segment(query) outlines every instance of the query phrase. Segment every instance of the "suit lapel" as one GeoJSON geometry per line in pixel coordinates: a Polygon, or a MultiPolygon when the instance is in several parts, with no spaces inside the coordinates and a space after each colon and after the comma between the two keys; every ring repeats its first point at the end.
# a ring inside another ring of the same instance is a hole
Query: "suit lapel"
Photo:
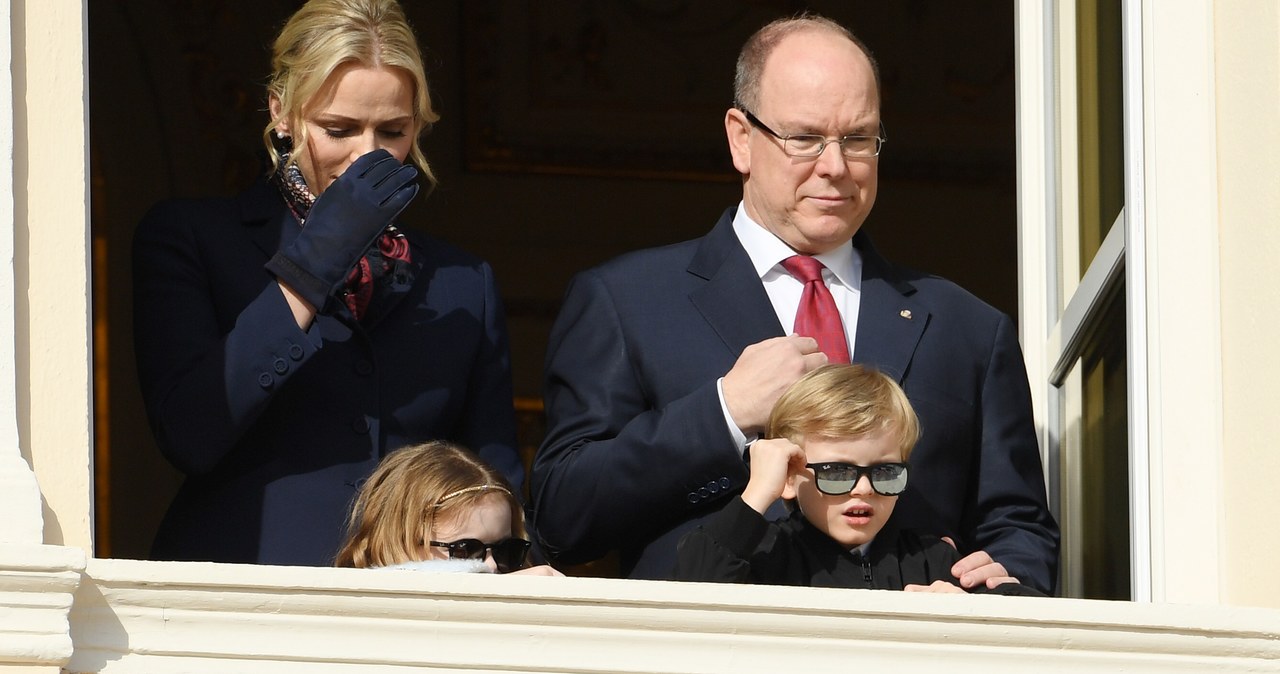
{"type": "Polygon", "coordinates": [[[876,250],[867,236],[860,231],[854,238],[854,244],[860,251],[863,261],[863,275],[853,361],[875,366],[901,383],[908,371],[916,348],[930,319],[930,312],[913,298],[915,287],[900,275],[876,250]]]}
{"type": "Polygon", "coordinates": [[[689,294],[693,304],[736,357],[747,346],[766,339],[784,335],[783,331],[761,282],[732,228],[732,221],[736,208],[729,208],[707,236],[703,238],[688,268],[689,273],[706,280],[705,284],[689,294]]]}

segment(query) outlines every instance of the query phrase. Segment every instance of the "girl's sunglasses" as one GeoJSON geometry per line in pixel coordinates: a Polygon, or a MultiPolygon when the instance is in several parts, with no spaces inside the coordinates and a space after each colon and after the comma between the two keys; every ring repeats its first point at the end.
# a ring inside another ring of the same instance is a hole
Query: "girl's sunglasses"
{"type": "Polygon", "coordinates": [[[483,560],[491,550],[499,573],[509,573],[524,568],[527,564],[528,553],[531,546],[530,541],[519,538],[511,537],[488,545],[476,539],[467,538],[451,542],[429,541],[429,546],[447,548],[450,559],[466,559],[483,560]]]}
{"type": "Polygon", "coordinates": [[[810,463],[805,466],[814,471],[816,488],[823,494],[839,496],[849,495],[864,474],[868,476],[872,488],[876,493],[886,496],[895,496],[901,494],[907,486],[908,464],[904,462],[873,464],[869,466],[863,466],[842,462],[827,462],[823,463],[810,463]]]}

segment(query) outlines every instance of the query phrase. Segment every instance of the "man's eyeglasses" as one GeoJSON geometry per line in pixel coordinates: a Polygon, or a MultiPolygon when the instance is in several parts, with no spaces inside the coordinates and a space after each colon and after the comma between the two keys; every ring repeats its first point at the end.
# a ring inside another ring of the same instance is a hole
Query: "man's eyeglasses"
{"type": "Polygon", "coordinates": [[[450,559],[485,559],[488,552],[492,551],[495,564],[499,573],[509,573],[524,568],[527,564],[528,553],[531,546],[530,541],[514,537],[510,537],[492,544],[487,544],[475,539],[463,539],[451,542],[429,541],[429,546],[447,548],[450,559]]]}
{"type": "Polygon", "coordinates": [[[872,488],[876,493],[886,496],[893,496],[901,494],[907,486],[908,474],[908,463],[902,462],[873,464],[869,466],[863,466],[842,462],[827,462],[825,463],[809,463],[805,466],[814,471],[816,488],[823,494],[841,496],[850,494],[864,474],[868,476],[872,488]]]}
{"type": "Polygon", "coordinates": [[[829,142],[837,142],[840,146],[842,154],[845,158],[854,159],[875,157],[879,155],[883,144],[886,140],[881,123],[881,136],[848,135],[835,139],[829,139],[821,135],[809,134],[782,135],[776,132],[763,123],[750,111],[740,107],[741,110],[752,125],[782,141],[782,150],[790,157],[807,158],[820,156],[829,142]]]}

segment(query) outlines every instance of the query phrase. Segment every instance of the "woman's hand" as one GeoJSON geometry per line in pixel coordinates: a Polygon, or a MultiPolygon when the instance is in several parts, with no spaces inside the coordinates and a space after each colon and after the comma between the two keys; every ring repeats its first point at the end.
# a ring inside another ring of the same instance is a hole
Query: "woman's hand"
{"type": "Polygon", "coordinates": [[[317,312],[325,313],[329,297],[344,283],[349,272],[381,233],[407,206],[417,193],[417,170],[411,165],[402,164],[383,148],[361,156],[325,190],[312,207],[302,230],[290,244],[275,254],[265,267],[317,312]]]}

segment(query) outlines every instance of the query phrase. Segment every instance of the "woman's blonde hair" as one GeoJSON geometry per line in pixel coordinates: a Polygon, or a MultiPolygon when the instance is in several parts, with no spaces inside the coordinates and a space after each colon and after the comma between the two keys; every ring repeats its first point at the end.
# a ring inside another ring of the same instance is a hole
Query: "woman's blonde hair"
{"type": "Polygon", "coordinates": [[[861,437],[882,430],[892,433],[899,445],[902,461],[906,461],[920,434],[918,418],[904,392],[894,380],[878,371],[858,364],[828,364],[812,371],[793,384],[777,401],[771,413],[768,431],[768,438],[785,438],[801,446],[806,436],[834,439],[861,437]]]}
{"type": "Polygon", "coordinates": [[[433,441],[396,450],[385,457],[359,490],[348,519],[346,540],[335,560],[335,566],[364,568],[387,566],[425,559],[425,543],[435,522],[464,513],[484,499],[497,494],[510,506],[513,536],[526,537],[522,507],[502,475],[465,448],[447,442],[433,441]]]}
{"type": "Polygon", "coordinates": [[[421,133],[439,118],[432,106],[421,53],[415,36],[397,0],[310,0],[289,18],[274,43],[271,76],[267,86],[268,96],[279,101],[280,115],[269,122],[263,133],[263,141],[271,158],[273,171],[280,168],[280,152],[273,142],[273,133],[283,120],[292,122],[292,153],[287,163],[294,164],[308,152],[309,132],[301,121],[304,110],[340,66],[352,62],[371,68],[386,66],[400,69],[409,75],[414,84],[412,143],[408,159],[418,167],[429,183],[434,184],[435,179],[419,143],[421,133]]]}

